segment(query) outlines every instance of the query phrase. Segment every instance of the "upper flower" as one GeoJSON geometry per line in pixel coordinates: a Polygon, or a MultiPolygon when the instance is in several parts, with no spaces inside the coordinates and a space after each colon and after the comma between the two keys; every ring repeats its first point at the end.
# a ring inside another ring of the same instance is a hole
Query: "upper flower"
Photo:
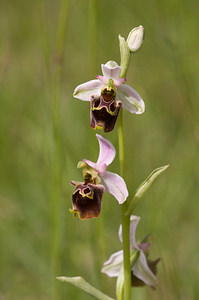
{"type": "Polygon", "coordinates": [[[90,101],[92,96],[100,96],[100,95],[110,91],[115,92],[116,101],[121,100],[123,108],[133,113],[138,114],[142,114],[145,110],[145,106],[144,102],[141,97],[133,88],[126,84],[124,84],[127,78],[120,78],[121,68],[116,62],[112,61],[108,61],[105,65],[103,64],[101,65],[103,76],[99,75],[95,77],[98,79],[88,81],[88,82],[81,84],[75,88],[73,96],[81,100],[86,101],[90,101]]]}
{"type": "MultiPolygon", "coordinates": [[[[137,250],[139,255],[136,261],[133,265],[131,269],[132,279],[132,285],[136,286],[140,286],[145,284],[150,286],[154,289],[157,284],[157,279],[155,275],[156,273],[156,266],[160,259],[153,261],[148,260],[145,254],[146,250],[151,245],[148,243],[142,243],[138,244],[135,237],[136,231],[137,226],[141,218],[137,216],[131,216],[130,222],[130,251],[131,255],[137,250]]],[[[123,249],[111,255],[108,261],[105,262],[103,267],[101,271],[106,274],[110,277],[119,277],[120,270],[123,264],[123,249]]],[[[119,238],[122,243],[122,225],[120,225],[119,230],[119,238]]]]}

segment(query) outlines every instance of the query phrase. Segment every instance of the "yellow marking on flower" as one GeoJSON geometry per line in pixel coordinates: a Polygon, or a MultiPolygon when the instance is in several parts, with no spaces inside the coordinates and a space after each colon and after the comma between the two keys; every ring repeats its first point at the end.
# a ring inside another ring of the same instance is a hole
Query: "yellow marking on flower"
{"type": "MultiPolygon", "coordinates": [[[[103,128],[102,126],[97,125],[95,129],[102,130],[103,128]]],[[[94,110],[97,110],[96,108],[94,110]]],[[[98,109],[98,110],[100,110],[98,109]]]]}
{"type": "Polygon", "coordinates": [[[78,211],[71,209],[69,209],[69,212],[72,213],[74,218],[78,215],[80,218],[80,213],[78,211]]]}

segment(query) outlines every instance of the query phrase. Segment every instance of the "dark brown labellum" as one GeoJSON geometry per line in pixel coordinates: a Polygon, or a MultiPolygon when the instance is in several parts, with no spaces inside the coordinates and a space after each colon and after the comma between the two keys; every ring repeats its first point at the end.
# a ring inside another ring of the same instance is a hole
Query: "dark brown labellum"
{"type": "Polygon", "coordinates": [[[91,104],[90,115],[91,119],[90,124],[93,129],[99,128],[103,128],[105,132],[109,132],[113,130],[120,110],[122,103],[119,101],[115,101],[115,96],[110,93],[104,93],[100,95],[102,96],[91,96],[91,104]]]}
{"type": "Polygon", "coordinates": [[[85,183],[76,187],[76,188],[72,196],[72,200],[73,210],[79,212],[80,218],[82,219],[86,219],[95,218],[99,216],[101,209],[101,203],[104,190],[104,186],[102,185],[96,185],[91,183],[85,184],[85,183]]]}

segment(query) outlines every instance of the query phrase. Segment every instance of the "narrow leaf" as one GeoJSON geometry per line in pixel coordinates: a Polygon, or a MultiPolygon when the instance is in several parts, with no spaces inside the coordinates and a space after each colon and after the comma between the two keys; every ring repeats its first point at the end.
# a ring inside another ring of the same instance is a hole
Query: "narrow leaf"
{"type": "Polygon", "coordinates": [[[134,209],[139,201],[142,197],[148,190],[152,185],[158,176],[162,174],[169,166],[170,165],[165,165],[167,166],[160,167],[154,170],[144,182],[140,185],[135,193],[135,194],[131,201],[130,201],[128,210],[126,213],[126,215],[131,215],[134,209]]]}
{"type": "Polygon", "coordinates": [[[115,299],[111,298],[100,291],[92,286],[81,277],[56,277],[56,279],[62,282],[64,282],[69,283],[82,290],[88,294],[95,297],[96,299],[103,300],[113,300],[115,299]]]}

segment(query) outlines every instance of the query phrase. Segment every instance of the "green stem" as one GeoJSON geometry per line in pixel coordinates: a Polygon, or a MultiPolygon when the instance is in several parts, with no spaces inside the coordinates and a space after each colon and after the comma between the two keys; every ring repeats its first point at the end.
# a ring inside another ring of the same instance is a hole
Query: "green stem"
{"type": "Polygon", "coordinates": [[[61,252],[62,230],[62,220],[61,216],[62,206],[63,205],[61,192],[62,186],[62,179],[61,175],[62,163],[61,128],[60,109],[61,73],[62,75],[63,66],[64,50],[66,34],[66,27],[68,11],[68,6],[69,0],[62,0],[61,3],[56,42],[54,51],[53,60],[49,45],[50,45],[46,26],[45,9],[43,0],[39,0],[41,31],[43,46],[43,52],[46,66],[47,82],[47,86],[50,95],[52,95],[50,108],[51,114],[53,142],[53,146],[50,150],[51,158],[51,188],[50,192],[51,202],[51,224],[52,228],[51,237],[51,252],[52,274],[52,282],[51,286],[53,299],[58,299],[60,298],[58,286],[56,283],[55,278],[60,273],[61,265],[61,252]]]}
{"type": "Polygon", "coordinates": [[[118,120],[118,137],[119,153],[120,169],[120,173],[123,178],[124,174],[124,143],[123,126],[123,110],[121,110],[118,120]]]}
{"type": "Polygon", "coordinates": [[[92,77],[96,76],[97,64],[97,0],[90,0],[89,3],[89,47],[90,65],[90,73],[91,77],[92,77]]]}
{"type": "MultiPolygon", "coordinates": [[[[98,17],[97,19],[98,13],[98,0],[89,0],[89,29],[88,27],[89,35],[89,69],[91,78],[96,76],[97,72],[97,33],[98,23],[97,25],[98,17]]],[[[101,267],[101,262],[106,260],[106,246],[105,235],[104,218],[101,216],[100,220],[96,220],[94,227],[93,225],[93,230],[91,238],[91,243],[93,250],[97,254],[95,258],[96,275],[101,267]],[[94,244],[93,242],[94,239],[94,244]]],[[[91,156],[95,156],[95,147],[96,139],[93,134],[93,130],[89,130],[89,136],[90,152],[91,156]]],[[[100,282],[98,278],[99,284],[100,284],[102,289],[106,290],[110,287],[104,277],[100,277],[100,282]]]]}
{"type": "MultiPolygon", "coordinates": [[[[60,13],[58,24],[57,37],[55,48],[55,53],[53,62],[52,75],[52,90],[53,98],[52,109],[53,129],[54,141],[53,166],[53,172],[52,177],[54,181],[52,186],[53,186],[51,207],[52,209],[51,215],[52,217],[52,255],[53,275],[53,279],[60,273],[61,269],[61,251],[62,229],[62,220],[61,215],[62,205],[62,197],[61,193],[62,183],[61,171],[62,167],[62,153],[61,124],[60,111],[61,113],[60,105],[61,83],[61,78],[63,67],[64,56],[64,52],[66,37],[66,29],[68,10],[68,6],[69,0],[61,0],[60,13]]],[[[59,299],[59,290],[55,286],[54,298],[59,299]]]]}
{"type": "MultiPolygon", "coordinates": [[[[88,9],[89,9],[88,14],[89,12],[88,19],[89,20],[88,24],[89,44],[88,43],[89,51],[89,69],[90,77],[93,78],[96,76],[97,72],[97,17],[98,11],[97,0],[89,0],[89,4],[88,9]]],[[[89,132],[90,155],[95,155],[95,149],[94,145],[95,141],[95,137],[93,135],[93,131],[91,128],[89,132]]]]}
{"type": "MultiPolygon", "coordinates": [[[[121,209],[122,211],[122,223],[123,243],[123,253],[124,259],[123,257],[124,267],[124,300],[130,300],[131,296],[131,275],[130,254],[130,244],[129,237],[130,231],[129,233],[130,227],[130,216],[125,215],[128,208],[126,200],[122,205],[121,209]]],[[[119,152],[120,170],[120,174],[123,178],[124,176],[124,147],[123,126],[123,111],[121,111],[120,114],[118,122],[118,136],[119,152]]]]}
{"type": "MultiPolygon", "coordinates": [[[[57,36],[55,54],[55,59],[57,63],[60,67],[60,69],[62,69],[64,56],[65,43],[66,35],[67,22],[68,12],[69,0],[62,0],[60,11],[59,21],[58,25],[57,36]]],[[[60,71],[61,73],[61,70],[60,71]]]]}

